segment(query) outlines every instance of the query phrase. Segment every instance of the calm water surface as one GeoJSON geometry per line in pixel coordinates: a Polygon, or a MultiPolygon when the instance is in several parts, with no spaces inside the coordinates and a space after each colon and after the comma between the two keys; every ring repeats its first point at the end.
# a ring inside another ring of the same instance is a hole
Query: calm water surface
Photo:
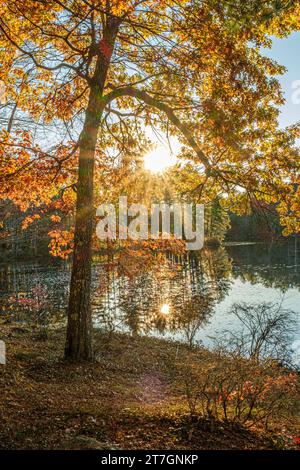
{"type": "MultiPolygon", "coordinates": [[[[241,302],[256,303],[265,302],[282,303],[283,308],[296,311],[297,325],[294,332],[291,345],[295,351],[295,357],[300,355],[300,244],[292,243],[268,246],[262,244],[229,246],[215,250],[206,250],[185,260],[170,259],[170,267],[163,269],[158,273],[145,273],[133,279],[119,277],[113,272],[107,272],[101,261],[95,262],[93,272],[93,307],[95,324],[110,331],[117,329],[125,330],[134,335],[143,334],[153,334],[186,341],[190,343],[201,341],[207,346],[211,345],[214,337],[220,337],[224,329],[235,331],[241,326],[237,318],[230,313],[230,308],[233,303],[241,302]]],[[[4,261],[0,263],[0,315],[14,315],[18,321],[26,321],[36,314],[50,322],[65,321],[65,312],[70,274],[70,265],[56,262],[39,262],[35,263],[4,261]]]]}

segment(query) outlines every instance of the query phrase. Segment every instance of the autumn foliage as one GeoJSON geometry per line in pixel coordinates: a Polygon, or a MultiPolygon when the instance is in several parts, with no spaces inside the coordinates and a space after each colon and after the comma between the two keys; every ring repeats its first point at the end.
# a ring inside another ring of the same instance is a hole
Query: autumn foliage
{"type": "Polygon", "coordinates": [[[299,29],[299,3],[287,0],[238,2],[207,0],[171,1],[155,0],[104,1],[100,0],[0,0],[0,80],[4,89],[1,104],[5,123],[0,135],[0,196],[2,200],[10,200],[27,213],[24,228],[40,218],[50,217],[55,227],[49,233],[51,254],[64,258],[73,252],[72,280],[70,286],[69,321],[66,357],[88,359],[92,357],[90,288],[96,205],[104,200],[114,201],[111,194],[131,192],[132,187],[125,184],[129,174],[134,174],[141,165],[142,156],[149,147],[148,128],[177,137],[182,145],[181,156],[184,163],[176,168],[173,174],[179,195],[188,195],[203,202],[212,201],[216,196],[225,195],[232,210],[239,213],[249,211],[254,204],[277,204],[285,235],[299,230],[299,152],[296,143],[300,131],[298,124],[282,130],[278,124],[279,107],[285,101],[277,77],[286,69],[264,54],[264,49],[271,46],[273,36],[283,37],[299,29]]]}

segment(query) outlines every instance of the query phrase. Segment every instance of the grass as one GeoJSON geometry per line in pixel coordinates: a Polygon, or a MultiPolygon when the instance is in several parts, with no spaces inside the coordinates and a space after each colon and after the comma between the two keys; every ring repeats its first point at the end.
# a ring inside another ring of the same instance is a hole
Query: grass
{"type": "MultiPolygon", "coordinates": [[[[248,430],[240,426],[200,418],[190,418],[180,378],[173,367],[177,359],[195,360],[195,350],[191,353],[188,347],[183,344],[145,337],[130,337],[124,334],[113,334],[109,337],[100,331],[95,332],[95,349],[98,357],[95,363],[70,364],[63,362],[64,331],[51,331],[46,341],[39,340],[36,332],[12,323],[0,324],[1,337],[7,344],[7,366],[0,366],[0,413],[1,417],[0,440],[0,449],[79,449],[86,448],[171,450],[176,449],[271,449],[283,447],[279,439],[260,430],[248,430]]],[[[211,355],[209,351],[201,350],[201,354],[211,355]]]]}

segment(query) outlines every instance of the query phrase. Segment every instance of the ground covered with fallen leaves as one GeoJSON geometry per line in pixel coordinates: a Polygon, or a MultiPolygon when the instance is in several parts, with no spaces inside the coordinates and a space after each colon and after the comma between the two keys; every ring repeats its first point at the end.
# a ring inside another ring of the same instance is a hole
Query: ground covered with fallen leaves
{"type": "Polygon", "coordinates": [[[282,446],[279,436],[257,430],[250,430],[221,422],[213,422],[203,418],[191,419],[181,385],[174,369],[174,362],[180,357],[188,357],[190,351],[186,345],[153,338],[135,337],[115,333],[109,336],[99,331],[95,332],[95,347],[97,360],[93,363],[72,364],[63,362],[64,330],[50,332],[46,340],[40,337],[38,332],[16,324],[0,322],[1,339],[7,343],[7,364],[0,367],[0,449],[154,449],[159,450],[186,449],[274,449],[282,446]]]}

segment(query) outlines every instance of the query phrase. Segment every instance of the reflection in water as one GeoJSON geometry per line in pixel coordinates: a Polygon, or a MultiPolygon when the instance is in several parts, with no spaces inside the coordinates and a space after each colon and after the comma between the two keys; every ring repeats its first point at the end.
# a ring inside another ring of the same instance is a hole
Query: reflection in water
{"type": "Polygon", "coordinates": [[[234,260],[233,277],[242,279],[252,284],[262,283],[266,287],[277,289],[283,293],[292,288],[300,288],[300,246],[298,247],[296,238],[294,243],[287,243],[276,245],[269,245],[259,244],[251,246],[232,246],[227,248],[228,253],[234,260]]]}
{"type": "MultiPolygon", "coordinates": [[[[144,272],[134,278],[118,277],[115,271],[107,271],[102,260],[95,262],[93,272],[93,307],[95,324],[109,331],[120,329],[128,331],[133,335],[144,334],[166,335],[174,338],[183,339],[192,346],[199,339],[208,345],[210,336],[215,336],[218,330],[225,328],[233,328],[234,321],[227,312],[234,302],[277,301],[281,294],[285,295],[286,307],[295,310],[300,318],[300,288],[299,251],[296,245],[284,244],[278,246],[250,245],[232,246],[215,250],[203,250],[199,253],[191,253],[188,257],[179,259],[169,256],[169,263],[158,272],[144,272]]],[[[28,320],[34,309],[34,302],[24,302],[33,307],[25,312],[23,299],[35,299],[37,286],[42,286],[45,293],[49,318],[65,317],[65,313],[70,275],[70,265],[52,261],[46,265],[14,262],[0,264],[0,310],[3,314],[12,315],[18,320],[28,320]]],[[[295,334],[295,342],[299,341],[300,337],[295,334]]]]}
{"type": "Polygon", "coordinates": [[[97,305],[94,309],[98,324],[110,331],[114,327],[122,326],[134,335],[151,333],[171,336],[180,335],[191,345],[195,342],[197,333],[209,320],[213,313],[215,304],[225,297],[231,283],[230,279],[231,265],[229,258],[225,249],[220,249],[214,252],[208,251],[179,260],[174,260],[171,256],[168,264],[157,271],[144,273],[133,278],[117,278],[114,273],[110,273],[110,280],[107,273],[103,273],[100,280],[100,285],[104,286],[104,279],[107,279],[106,288],[101,290],[101,298],[97,298],[97,305]]]}
{"type": "Polygon", "coordinates": [[[160,312],[165,315],[168,315],[170,312],[170,305],[168,304],[163,304],[161,307],[160,312]]]}

